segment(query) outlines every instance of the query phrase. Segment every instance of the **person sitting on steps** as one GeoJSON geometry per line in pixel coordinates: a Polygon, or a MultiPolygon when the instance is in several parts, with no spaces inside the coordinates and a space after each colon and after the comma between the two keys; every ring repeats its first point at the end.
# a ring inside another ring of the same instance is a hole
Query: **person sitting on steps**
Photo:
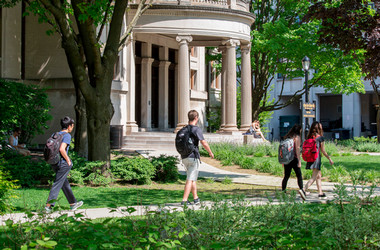
{"type": "Polygon", "coordinates": [[[13,131],[13,133],[9,138],[8,140],[11,147],[11,148],[15,150],[20,154],[24,156],[28,156],[32,153],[27,149],[25,144],[19,144],[19,136],[21,135],[21,131],[22,132],[20,127],[15,127],[13,131]]]}
{"type": "Polygon", "coordinates": [[[257,120],[256,120],[252,122],[252,124],[249,129],[248,129],[246,133],[243,133],[243,135],[253,135],[254,138],[258,139],[262,139],[263,141],[267,141],[264,136],[260,128],[260,122],[257,120]]]}

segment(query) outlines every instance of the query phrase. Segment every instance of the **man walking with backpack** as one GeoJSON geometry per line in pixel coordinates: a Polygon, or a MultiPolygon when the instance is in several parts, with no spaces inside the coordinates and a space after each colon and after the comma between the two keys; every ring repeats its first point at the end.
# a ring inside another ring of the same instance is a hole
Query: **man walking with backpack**
{"type": "Polygon", "coordinates": [[[60,158],[58,163],[50,165],[56,174],[55,179],[50,191],[45,210],[48,213],[52,212],[55,202],[50,202],[56,200],[58,196],[61,189],[66,197],[70,205],[70,209],[73,211],[83,205],[82,201],[77,202],[77,201],[73,193],[69,182],[67,177],[73,165],[68,155],[69,148],[71,140],[71,135],[69,134],[73,131],[74,125],[74,120],[66,115],[61,121],[61,126],[62,130],[57,134],[62,136],[62,140],[59,147],[60,158]]]}
{"type": "Polygon", "coordinates": [[[187,126],[180,130],[177,135],[176,141],[176,145],[177,149],[181,155],[183,165],[185,166],[187,174],[187,178],[184,190],[184,193],[181,205],[189,205],[192,203],[188,201],[188,199],[190,192],[193,194],[194,204],[199,204],[200,200],[198,196],[197,191],[196,181],[197,181],[200,163],[200,156],[198,147],[199,141],[209,154],[211,158],[215,158],[206,140],[204,139],[202,131],[197,125],[199,119],[199,115],[196,110],[192,110],[188,112],[188,117],[189,121],[187,126]],[[183,143],[178,139],[179,135],[183,135],[183,138],[187,138],[187,140],[182,140],[183,143]],[[185,148],[190,148],[188,147],[192,148],[189,153],[185,148]]]}

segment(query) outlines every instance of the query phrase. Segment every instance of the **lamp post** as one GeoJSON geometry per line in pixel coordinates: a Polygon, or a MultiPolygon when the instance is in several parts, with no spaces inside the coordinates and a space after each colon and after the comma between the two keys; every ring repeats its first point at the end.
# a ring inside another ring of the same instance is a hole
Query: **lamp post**
{"type": "MultiPolygon", "coordinates": [[[[302,59],[302,63],[303,69],[305,73],[305,103],[309,103],[309,97],[308,80],[308,73],[310,66],[310,59],[306,56],[302,59]]],[[[305,119],[305,137],[306,139],[309,129],[309,120],[307,116],[305,119]]]]}

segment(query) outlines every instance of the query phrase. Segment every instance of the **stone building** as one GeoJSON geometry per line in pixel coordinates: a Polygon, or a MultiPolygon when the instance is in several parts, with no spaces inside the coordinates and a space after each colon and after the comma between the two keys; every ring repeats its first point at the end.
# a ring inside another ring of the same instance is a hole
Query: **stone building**
{"type": "MultiPolygon", "coordinates": [[[[154,0],[152,6],[142,15],[134,29],[128,44],[119,55],[119,60],[115,67],[115,74],[112,86],[112,102],[116,111],[110,125],[122,125],[124,135],[140,131],[174,131],[187,123],[187,111],[194,108],[201,114],[200,126],[206,130],[206,110],[210,99],[215,99],[215,95],[220,95],[222,102],[222,132],[232,134],[239,130],[236,123],[236,48],[240,45],[242,61],[242,130],[246,130],[251,122],[250,95],[251,72],[250,67],[250,27],[254,20],[254,15],[249,12],[249,0],[154,0]],[[215,47],[221,53],[223,58],[221,75],[213,79],[212,67],[206,66],[205,57],[206,47],[215,47]]],[[[45,35],[50,25],[38,23],[38,18],[32,15],[22,17],[25,7],[22,3],[11,9],[1,9],[1,41],[1,78],[9,79],[42,85],[47,88],[48,95],[53,107],[51,113],[53,120],[49,122],[50,129],[45,132],[50,133],[58,129],[59,120],[62,115],[74,116],[75,93],[65,54],[60,44],[59,35],[45,35]],[[67,103],[73,104],[67,109],[67,103]]],[[[133,16],[139,0],[134,0],[130,9],[126,14],[126,25],[133,16]]],[[[43,143],[47,136],[38,136],[34,142],[43,143]]]]}
{"type": "MultiPolygon", "coordinates": [[[[309,93],[310,102],[315,102],[315,119],[310,118],[309,123],[311,126],[312,121],[316,120],[321,122],[324,129],[325,135],[328,139],[345,139],[363,136],[367,137],[376,135],[376,114],[378,105],[374,91],[369,81],[364,81],[365,93],[353,93],[348,95],[342,94],[332,94],[327,92],[321,87],[311,87],[309,93]]],[[[306,120],[302,120],[302,108],[301,103],[295,103],[275,112],[268,126],[270,132],[268,135],[269,139],[279,140],[290,128],[295,123],[304,124],[306,120]]],[[[303,77],[290,80],[284,80],[286,81],[282,96],[284,103],[295,92],[303,87],[305,80],[303,77]]],[[[274,82],[274,88],[272,94],[276,99],[280,95],[282,78],[278,75],[274,82]]],[[[312,78],[313,70],[310,70],[310,74],[312,78]]],[[[378,84],[380,79],[376,79],[378,84]]],[[[303,102],[305,97],[303,96],[303,102]]]]}

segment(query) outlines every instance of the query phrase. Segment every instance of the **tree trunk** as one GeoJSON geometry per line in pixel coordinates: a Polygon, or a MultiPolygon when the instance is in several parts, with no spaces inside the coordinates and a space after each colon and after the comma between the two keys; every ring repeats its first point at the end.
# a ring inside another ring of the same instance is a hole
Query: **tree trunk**
{"type": "Polygon", "coordinates": [[[377,129],[377,143],[380,143],[380,94],[378,85],[375,82],[374,78],[371,78],[370,81],[376,95],[377,103],[378,104],[377,111],[376,119],[377,129]]]}
{"type": "MultiPolygon", "coordinates": [[[[376,119],[377,125],[377,143],[380,143],[380,107],[378,107],[377,110],[377,115],[376,119]]],[[[378,102],[379,104],[380,106],[380,101],[378,102]]],[[[380,99],[378,96],[378,100],[380,99]]]]}
{"type": "Polygon", "coordinates": [[[379,94],[375,95],[377,96],[377,104],[378,102],[377,111],[376,119],[377,129],[377,143],[380,143],[380,96],[379,94]]]}
{"type": "Polygon", "coordinates": [[[258,120],[259,119],[260,109],[260,103],[263,96],[263,91],[259,88],[261,87],[256,87],[258,83],[260,86],[263,84],[255,82],[255,86],[252,89],[252,121],[258,120]]]}
{"type": "Polygon", "coordinates": [[[86,108],[85,100],[78,86],[75,86],[76,96],[75,112],[76,114],[76,124],[75,129],[74,142],[75,146],[74,151],[78,153],[78,155],[87,159],[88,155],[87,127],[86,108]]]}
{"type": "Polygon", "coordinates": [[[90,102],[92,103],[86,102],[87,121],[88,141],[88,159],[91,161],[106,161],[106,166],[104,167],[108,170],[110,162],[110,122],[114,112],[113,106],[110,99],[110,94],[106,91],[98,92],[96,99],[90,102]]]}
{"type": "Polygon", "coordinates": [[[252,103],[252,121],[258,120],[260,112],[260,99],[258,98],[253,98],[252,103]]]}

